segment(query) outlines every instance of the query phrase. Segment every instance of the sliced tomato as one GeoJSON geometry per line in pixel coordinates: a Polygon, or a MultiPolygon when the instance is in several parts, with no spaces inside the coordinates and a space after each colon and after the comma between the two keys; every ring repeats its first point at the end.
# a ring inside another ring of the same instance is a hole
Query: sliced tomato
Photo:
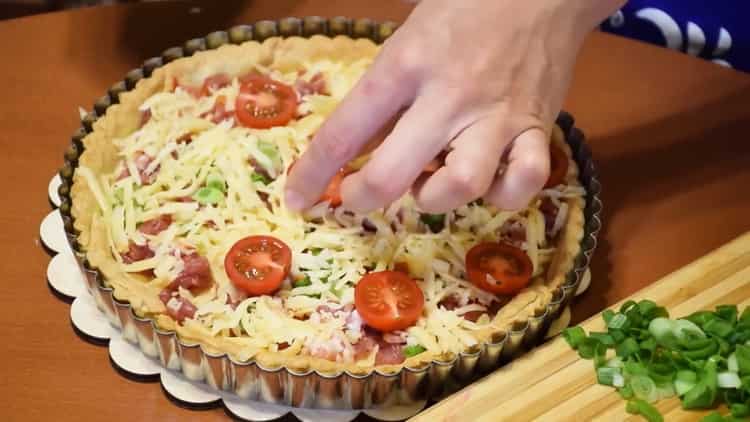
{"type": "Polygon", "coordinates": [[[466,259],[467,274],[470,281],[482,289],[493,293],[506,295],[515,294],[529,283],[533,272],[533,265],[527,254],[519,248],[503,243],[486,242],[476,245],[467,252],[466,259]]]}
{"type": "Polygon", "coordinates": [[[233,285],[251,295],[264,295],[274,293],[280,286],[289,273],[292,255],[290,248],[283,242],[275,237],[258,235],[246,237],[236,242],[225,256],[225,270],[233,285]]]}
{"type": "MultiPolygon", "coordinates": [[[[343,180],[346,176],[354,172],[354,171],[347,166],[338,171],[330,181],[318,202],[328,201],[330,203],[330,207],[336,208],[342,204],[341,187],[343,180]]],[[[294,160],[287,170],[287,174],[289,174],[296,163],[294,160]]]]}
{"type": "Polygon", "coordinates": [[[556,186],[564,182],[567,174],[569,164],[568,162],[568,158],[564,151],[553,143],[550,147],[550,175],[544,187],[548,188],[556,186]]]}
{"type": "Polygon", "coordinates": [[[205,79],[201,88],[200,95],[203,96],[210,96],[214,92],[219,89],[223,88],[231,84],[232,78],[228,75],[224,73],[220,73],[210,76],[205,79]]]}
{"type": "Polygon", "coordinates": [[[297,95],[292,87],[264,76],[252,74],[241,79],[242,83],[235,105],[235,112],[238,122],[246,127],[260,129],[264,129],[287,124],[295,115],[297,107],[297,95]]]}
{"type": "Polygon", "coordinates": [[[424,307],[424,296],[420,288],[414,280],[404,273],[397,271],[383,271],[366,274],[358,283],[355,288],[355,305],[358,312],[367,325],[383,332],[402,330],[414,325],[421,315],[424,307]]]}

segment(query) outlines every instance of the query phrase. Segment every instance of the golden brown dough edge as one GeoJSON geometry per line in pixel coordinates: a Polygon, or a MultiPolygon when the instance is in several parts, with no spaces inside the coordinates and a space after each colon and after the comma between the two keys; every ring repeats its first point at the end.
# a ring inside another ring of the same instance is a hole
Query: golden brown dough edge
{"type": "MultiPolygon", "coordinates": [[[[348,62],[373,58],[379,49],[372,41],[341,36],[334,38],[315,36],[308,39],[299,37],[269,39],[261,43],[252,41],[239,45],[226,45],[214,50],[200,52],[191,57],[179,59],[155,70],[151,77],[141,80],[133,90],[120,95],[120,103],[109,107],[105,115],[94,124],[93,132],[84,138],[85,150],[79,160],[79,165],[89,167],[96,176],[112,173],[118,161],[117,150],[111,140],[129,135],[139,127],[141,116],[138,107],[148,98],[156,93],[173,89],[176,78],[188,83],[199,83],[204,77],[220,72],[238,76],[258,65],[285,71],[301,68],[303,62],[326,59],[348,62]]],[[[176,330],[183,340],[202,343],[209,352],[226,352],[236,357],[241,347],[201,333],[188,332],[164,314],[156,315],[164,309],[157,297],[159,291],[151,291],[135,276],[122,272],[110,253],[106,238],[106,227],[98,216],[98,206],[92,192],[81,175],[76,171],[71,192],[72,208],[76,229],[80,231],[79,240],[91,265],[99,269],[113,289],[113,294],[117,300],[130,302],[136,314],[140,316],[151,316],[159,328],[165,330],[176,330]]],[[[563,283],[580,249],[580,241],[583,235],[583,200],[567,200],[570,208],[568,221],[562,234],[557,253],[551,264],[545,281],[541,280],[512,300],[506,307],[515,303],[521,304],[512,313],[506,312],[498,315],[491,328],[477,333],[480,340],[488,340],[494,333],[507,331],[515,321],[521,321],[533,315],[536,310],[549,303],[553,291],[563,283]],[[529,291],[533,291],[534,299],[528,301],[529,291]]],[[[373,369],[350,364],[342,364],[321,359],[302,356],[286,356],[282,353],[260,352],[253,358],[266,368],[284,366],[301,371],[313,369],[323,373],[337,373],[345,370],[357,374],[369,372],[373,369]]],[[[406,360],[402,365],[377,366],[380,371],[395,372],[406,366],[414,368],[426,364],[435,359],[449,360],[452,356],[437,356],[426,352],[406,360]]],[[[559,128],[554,127],[552,141],[561,146],[570,158],[571,153],[559,128]]],[[[572,167],[567,177],[578,186],[578,171],[574,161],[570,160],[572,167]]]]}

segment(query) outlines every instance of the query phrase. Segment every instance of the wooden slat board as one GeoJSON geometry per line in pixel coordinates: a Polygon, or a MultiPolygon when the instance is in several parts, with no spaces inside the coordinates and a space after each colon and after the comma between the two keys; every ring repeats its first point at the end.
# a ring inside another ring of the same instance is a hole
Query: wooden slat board
{"type": "MultiPolygon", "coordinates": [[[[543,421],[638,421],[643,419],[625,413],[625,403],[613,388],[597,385],[593,363],[579,358],[562,338],[558,338],[528,353],[505,367],[456,393],[413,418],[413,421],[509,421],[516,422],[536,420],[543,421]]],[[[750,232],[642,290],[629,298],[635,300],[650,299],[668,308],[671,317],[680,317],[701,309],[711,309],[720,304],[738,304],[741,308],[750,305],[750,232]]],[[[661,400],[656,405],[667,421],[696,421],[708,412],[683,411],[677,399],[661,400]]],[[[586,331],[602,331],[606,328],[600,315],[596,315],[582,324],[586,331]]],[[[611,307],[619,308],[619,303],[611,307]]]]}

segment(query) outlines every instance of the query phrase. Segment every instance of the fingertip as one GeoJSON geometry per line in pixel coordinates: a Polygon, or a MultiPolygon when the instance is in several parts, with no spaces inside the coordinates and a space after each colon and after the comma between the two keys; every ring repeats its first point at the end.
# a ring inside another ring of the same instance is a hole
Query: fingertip
{"type": "Polygon", "coordinates": [[[291,210],[296,211],[301,211],[306,208],[307,202],[304,197],[292,188],[287,187],[285,190],[285,203],[287,207],[291,210]]]}

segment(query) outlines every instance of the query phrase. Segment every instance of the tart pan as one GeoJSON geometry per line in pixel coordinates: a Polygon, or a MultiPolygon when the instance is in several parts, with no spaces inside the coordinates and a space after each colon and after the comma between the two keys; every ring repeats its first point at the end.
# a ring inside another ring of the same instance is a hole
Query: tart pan
{"type": "Polygon", "coordinates": [[[93,110],[81,119],[82,125],[72,137],[72,142],[64,155],[64,164],[60,171],[62,182],[59,191],[64,228],[90,292],[99,308],[114,326],[121,330],[125,339],[139,346],[143,353],[159,361],[164,367],[181,372],[190,380],[202,381],[219,390],[235,393],[244,399],[298,407],[341,409],[360,409],[406,403],[435,398],[467,384],[504,364],[543,341],[550,324],[571,301],[595,249],[600,228],[602,204],[599,197],[601,188],[590,151],[582,131],[575,127],[573,116],[563,111],[557,121],[580,169],[579,178],[586,191],[585,223],[581,249],[564,283],[554,292],[552,301],[545,307],[538,309],[529,320],[514,322],[511,329],[474,348],[459,354],[449,361],[436,360],[416,368],[406,367],[395,373],[374,370],[368,374],[303,372],[283,367],[265,367],[254,361],[237,361],[226,354],[210,354],[199,344],[184,343],[174,332],[159,329],[152,320],[136,316],[129,303],[117,300],[98,269],[91,266],[78,242],[71,213],[71,190],[73,174],[84,147],[82,140],[92,129],[94,122],[106,113],[107,107],[118,102],[120,93],[134,88],[140,79],[149,77],[155,69],[176,59],[229,43],[239,44],[251,40],[261,41],[273,36],[347,35],[353,38],[369,38],[380,44],[398,28],[394,22],[376,22],[370,19],[351,19],[344,17],[324,18],[312,17],[260,21],[252,25],[239,25],[225,31],[212,32],[205,37],[192,39],[180,46],[166,49],[161,56],[150,58],[111,87],[93,106],[93,110]]]}

